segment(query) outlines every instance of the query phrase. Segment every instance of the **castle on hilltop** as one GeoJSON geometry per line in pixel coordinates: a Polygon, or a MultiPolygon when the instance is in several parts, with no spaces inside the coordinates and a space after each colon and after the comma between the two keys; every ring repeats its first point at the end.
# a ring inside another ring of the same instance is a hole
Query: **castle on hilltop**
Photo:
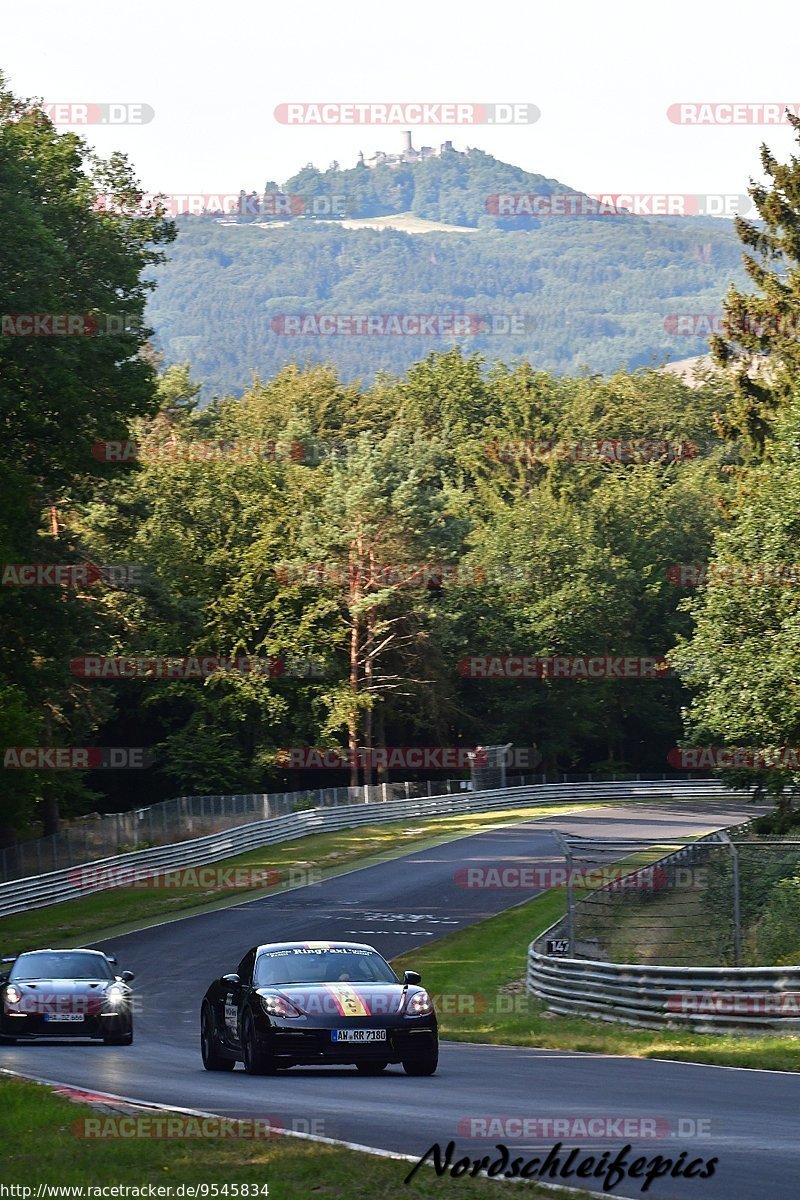
{"type": "Polygon", "coordinates": [[[439,157],[446,152],[453,152],[453,145],[451,140],[444,141],[439,147],[424,146],[419,149],[413,148],[411,131],[404,131],[405,146],[402,152],[391,154],[378,150],[370,158],[365,159],[363,151],[359,152],[357,167],[363,167],[374,168],[380,166],[397,166],[422,161],[430,158],[439,157]]]}

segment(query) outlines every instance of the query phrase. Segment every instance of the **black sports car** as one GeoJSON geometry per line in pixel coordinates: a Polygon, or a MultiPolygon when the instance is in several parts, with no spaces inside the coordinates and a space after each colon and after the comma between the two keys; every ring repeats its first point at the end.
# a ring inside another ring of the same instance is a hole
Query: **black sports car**
{"type": "Polygon", "coordinates": [[[390,1063],[401,1063],[409,1075],[432,1075],[438,1065],[438,1027],[433,1005],[416,972],[405,971],[403,982],[374,948],[357,942],[276,942],[251,948],[234,972],[212,982],[201,1005],[201,1051],[206,1070],[231,1070],[239,1059],[249,1074],[265,1074],[295,1065],[350,1064],[365,1074],[378,1074],[390,1063]]]}
{"type": "Polygon", "coordinates": [[[132,995],[128,983],[135,977],[129,970],[115,975],[116,959],[99,951],[87,949],[47,950],[24,952],[15,958],[10,968],[0,973],[0,1044],[44,1037],[73,1037],[102,1039],[106,1044],[129,1045],[133,1040],[132,995]]]}

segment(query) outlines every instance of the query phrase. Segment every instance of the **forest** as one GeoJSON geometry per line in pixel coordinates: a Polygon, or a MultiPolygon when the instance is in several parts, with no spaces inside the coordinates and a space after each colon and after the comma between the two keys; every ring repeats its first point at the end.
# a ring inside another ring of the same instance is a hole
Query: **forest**
{"type": "MultiPolygon", "coordinates": [[[[59,134],[45,116],[7,91],[0,93],[0,164],[13,185],[0,218],[6,249],[0,277],[8,313],[88,313],[84,336],[0,338],[0,718],[5,734],[2,837],[53,829],[64,816],[141,805],[171,795],[304,788],[374,778],[372,766],[348,772],[308,770],[290,752],[302,746],[353,754],[391,747],[470,747],[505,742],[536,749],[544,769],[668,771],[678,746],[796,746],[800,719],[794,677],[800,636],[797,572],[732,580],[702,564],[793,564],[800,530],[798,346],[800,161],[763,163],[771,184],[753,188],[759,220],[703,236],[723,258],[734,241],[751,291],[717,292],[685,226],[630,225],[624,250],[613,251],[613,227],[593,223],[615,266],[588,263],[575,242],[546,266],[537,258],[536,236],[482,231],[474,263],[450,240],[416,239],[430,256],[449,254],[468,303],[504,297],[522,309],[538,297],[539,274],[563,287],[564,309],[550,314],[554,331],[594,269],[598,286],[631,311],[630,346],[636,345],[642,298],[621,284],[627,271],[662,305],[657,266],[672,272],[681,304],[702,287],[704,311],[724,311],[726,324],[711,340],[716,369],[698,387],[646,366],[599,370],[555,370],[457,345],[414,351],[413,362],[358,380],[331,361],[297,360],[263,371],[258,323],[243,322],[248,371],[231,342],[227,366],[240,386],[206,400],[203,353],[217,355],[225,345],[228,278],[239,279],[243,312],[270,311],[273,278],[259,292],[252,273],[274,230],[218,229],[204,217],[189,232],[157,209],[147,220],[97,209],[93,197],[114,192],[123,208],[142,194],[130,164],[120,156],[98,161],[76,134],[59,134]],[[14,747],[139,747],[148,751],[142,771],[15,769],[14,747]],[[545,669],[515,675],[465,669],[465,661],[645,660],[660,665],[641,674],[545,669]],[[192,329],[199,351],[167,361],[145,313],[172,312],[173,328],[192,329]],[[531,276],[524,289],[511,269],[491,283],[479,283],[489,265],[499,270],[510,237],[528,238],[531,276]],[[196,286],[165,282],[166,253],[196,286]],[[241,238],[252,258],[225,257],[225,239],[241,238]],[[188,658],[218,665],[194,673],[164,666],[188,658]],[[219,350],[206,349],[207,329],[218,322],[219,350]]],[[[393,280],[429,312],[437,302],[422,268],[413,274],[412,239],[381,236],[351,243],[363,259],[365,291],[385,287],[384,312],[400,307],[393,280]]],[[[314,228],[284,232],[321,297],[335,294],[338,251],[353,234],[314,228]]],[[[749,772],[777,794],[790,793],[800,775],[785,764],[749,772]]],[[[302,311],[309,293],[297,294],[291,311],[302,311]]]]}

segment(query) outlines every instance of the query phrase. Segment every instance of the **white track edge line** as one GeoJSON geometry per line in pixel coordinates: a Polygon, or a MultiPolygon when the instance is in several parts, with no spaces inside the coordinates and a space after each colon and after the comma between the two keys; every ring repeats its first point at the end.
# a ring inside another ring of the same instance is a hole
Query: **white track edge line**
{"type": "MultiPolygon", "coordinates": [[[[398,1161],[418,1163],[419,1159],[413,1156],[343,1140],[294,1131],[275,1129],[276,1135],[331,1145],[398,1161]]],[[[145,1101],[106,1092],[91,1089],[93,1096],[128,1104],[198,1117],[240,1121],[245,1118],[223,1117],[217,1113],[145,1101]]],[[[630,1200],[630,1197],[607,1192],[599,1193],[536,1180],[536,1184],[544,1189],[597,1200],[630,1200]]],[[[55,1088],[76,1091],[89,1090],[37,1076],[29,1075],[6,1068],[0,1068],[0,1076],[31,1081],[55,1088]]],[[[508,1183],[530,1183],[530,1179],[498,1180],[508,1183]]],[[[477,1177],[491,1178],[481,1171],[477,1177]]],[[[272,1132],[274,1127],[267,1126],[272,1132]]]]}

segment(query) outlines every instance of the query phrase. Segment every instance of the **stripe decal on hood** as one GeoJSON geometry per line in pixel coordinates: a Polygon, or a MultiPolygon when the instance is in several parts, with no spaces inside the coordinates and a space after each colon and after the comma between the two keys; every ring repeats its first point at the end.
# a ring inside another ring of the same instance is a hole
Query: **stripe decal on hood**
{"type": "Polygon", "coordinates": [[[347,1017],[362,1017],[371,1015],[370,1009],[363,997],[350,985],[342,983],[334,983],[325,985],[335,1002],[340,1015],[347,1017]]]}

